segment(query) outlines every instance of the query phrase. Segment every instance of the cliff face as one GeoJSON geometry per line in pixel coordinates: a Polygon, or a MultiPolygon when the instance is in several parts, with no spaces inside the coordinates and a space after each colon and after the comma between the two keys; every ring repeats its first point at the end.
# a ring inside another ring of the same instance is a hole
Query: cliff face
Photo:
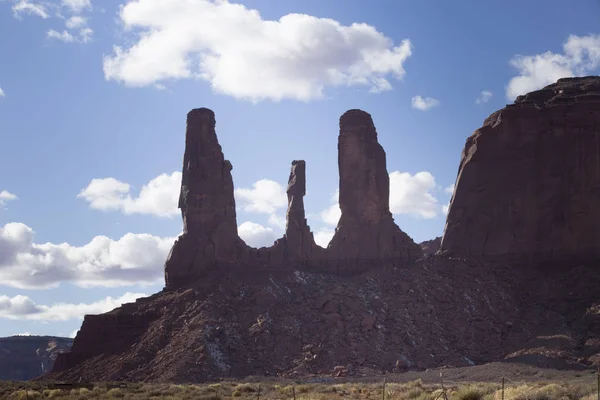
{"type": "Polygon", "coordinates": [[[413,262],[422,255],[420,248],[395,224],[389,208],[389,178],[386,168],[385,152],[377,140],[377,134],[370,114],[360,110],[350,110],[341,117],[338,150],[338,159],[340,178],[340,205],[342,214],[335,234],[327,250],[317,246],[306,220],[303,199],[306,189],[306,163],[302,160],[293,160],[287,189],[288,201],[286,233],[269,248],[254,249],[246,245],[238,235],[237,228],[231,163],[225,160],[215,132],[215,115],[210,109],[202,108],[193,110],[187,116],[186,142],[179,207],[182,212],[184,231],[173,246],[165,265],[166,287],[170,289],[190,286],[213,271],[224,269],[266,269],[297,268],[309,271],[330,271],[336,273],[358,273],[381,265],[384,260],[402,264],[413,262]]]}
{"type": "Polygon", "coordinates": [[[449,253],[461,256],[520,262],[534,262],[587,261],[600,260],[600,171],[600,77],[562,79],[544,89],[521,96],[511,105],[490,115],[481,127],[468,138],[462,154],[454,194],[451,201],[441,248],[449,253]]]}
{"type": "Polygon", "coordinates": [[[13,336],[11,337],[0,338],[0,380],[28,380],[37,377],[50,371],[59,353],[65,352],[69,351],[73,340],[69,338],[42,336],[13,336]]]}

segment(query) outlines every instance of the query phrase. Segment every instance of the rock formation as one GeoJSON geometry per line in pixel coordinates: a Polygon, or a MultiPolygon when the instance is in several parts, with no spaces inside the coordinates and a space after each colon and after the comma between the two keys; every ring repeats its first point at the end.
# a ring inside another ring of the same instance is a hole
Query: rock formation
{"type": "Polygon", "coordinates": [[[73,340],[69,338],[42,336],[12,336],[10,337],[0,338],[0,381],[12,380],[17,381],[32,379],[50,371],[53,366],[58,354],[68,351],[71,347],[73,340]]]}
{"type": "Polygon", "coordinates": [[[237,233],[236,215],[233,182],[231,174],[232,166],[229,161],[225,160],[215,132],[215,117],[213,112],[206,108],[190,110],[187,119],[181,189],[179,203],[183,220],[183,234],[176,241],[165,264],[165,278],[167,286],[171,287],[186,283],[188,278],[219,264],[235,262],[244,246],[237,233]]]}
{"type": "Polygon", "coordinates": [[[448,253],[468,257],[528,262],[600,260],[600,136],[600,77],[566,78],[542,89],[517,98],[515,103],[491,114],[466,142],[461,158],[455,191],[451,201],[441,248],[448,253]]]}
{"type": "MultiPolygon", "coordinates": [[[[305,162],[294,161],[289,180],[286,234],[269,248],[252,249],[237,236],[230,164],[224,160],[214,132],[214,115],[208,109],[193,110],[188,116],[181,202],[185,228],[166,262],[166,290],[102,315],[86,317],[69,354],[60,354],[48,379],[100,381],[109,380],[190,382],[261,375],[296,377],[344,372],[363,376],[408,369],[421,370],[445,365],[464,366],[506,360],[545,366],[580,369],[600,365],[600,306],[598,302],[600,223],[600,78],[561,79],[554,85],[518,98],[515,103],[491,115],[465,145],[440,251],[427,257],[394,223],[389,210],[389,182],[383,152],[369,113],[353,109],[340,118],[339,156],[341,217],[334,238],[326,250],[315,245],[304,214],[305,162]],[[560,260],[594,259],[596,263],[558,268],[525,268],[507,261],[560,260]]],[[[438,239],[422,244],[425,253],[436,251],[438,239]]]]}
{"type": "Polygon", "coordinates": [[[403,232],[397,227],[389,210],[389,178],[386,168],[385,152],[377,140],[377,135],[370,114],[359,110],[350,110],[340,118],[339,155],[341,217],[337,231],[329,247],[325,250],[316,245],[306,219],[303,199],[306,191],[306,162],[301,160],[293,160],[287,189],[288,203],[286,233],[269,248],[255,249],[248,247],[238,235],[237,228],[231,163],[225,160],[215,132],[215,115],[210,109],[201,108],[190,111],[187,117],[186,140],[179,207],[182,212],[184,232],[176,241],[165,264],[166,287],[170,289],[187,286],[215,270],[233,268],[298,268],[312,271],[351,272],[362,272],[367,265],[381,265],[381,259],[400,265],[412,262],[422,254],[420,248],[403,232]]]}
{"type": "Polygon", "coordinates": [[[419,247],[403,232],[395,224],[389,208],[389,177],[386,167],[386,154],[377,139],[377,133],[370,114],[360,110],[349,110],[340,117],[340,132],[338,142],[338,162],[340,178],[339,201],[341,216],[335,233],[328,247],[329,251],[334,254],[334,258],[351,261],[381,259],[394,259],[410,262],[415,260],[421,253],[419,247]]]}
{"type": "Polygon", "coordinates": [[[289,258],[293,262],[307,262],[315,258],[319,258],[318,252],[320,250],[315,243],[314,238],[306,219],[303,199],[306,193],[306,164],[304,160],[293,160],[287,188],[288,206],[286,216],[286,226],[285,237],[289,258]]]}

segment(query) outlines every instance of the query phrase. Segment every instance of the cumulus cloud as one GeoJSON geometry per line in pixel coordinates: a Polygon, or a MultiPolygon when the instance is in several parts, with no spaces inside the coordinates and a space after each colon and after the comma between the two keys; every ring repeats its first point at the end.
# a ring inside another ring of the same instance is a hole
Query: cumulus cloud
{"type": "Polygon", "coordinates": [[[586,75],[598,70],[600,66],[600,34],[594,34],[585,36],[570,35],[563,46],[563,53],[559,54],[548,51],[541,54],[525,56],[516,54],[510,61],[510,65],[516,69],[519,75],[512,78],[509,82],[506,89],[506,96],[509,101],[513,101],[516,97],[541,88],[554,82],[561,78],[586,75]]]}
{"type": "Polygon", "coordinates": [[[59,321],[65,321],[75,319],[83,319],[84,315],[89,314],[99,314],[107,312],[124,304],[133,302],[137,299],[148,295],[141,293],[132,293],[128,292],[118,298],[106,297],[105,299],[92,303],[57,303],[50,306],[37,304],[27,296],[19,295],[12,297],[4,296],[0,296],[0,318],[15,320],[59,321]]]}
{"type": "Polygon", "coordinates": [[[420,217],[428,219],[436,217],[438,208],[437,200],[432,193],[436,186],[435,179],[432,174],[426,171],[419,172],[413,175],[405,172],[393,171],[390,175],[390,211],[394,214],[406,214],[420,217]]]}
{"type": "Polygon", "coordinates": [[[272,246],[274,241],[280,237],[272,228],[265,227],[257,223],[247,221],[241,224],[238,228],[238,235],[250,246],[259,248],[264,246],[267,247],[272,246]]]}
{"type": "Polygon", "coordinates": [[[426,111],[430,109],[439,105],[440,101],[434,98],[428,97],[424,98],[420,96],[414,96],[411,101],[412,105],[412,108],[422,111],[426,111]]]}
{"type": "Polygon", "coordinates": [[[323,228],[314,233],[314,239],[316,244],[326,249],[333,236],[335,232],[333,229],[323,228]]]}
{"type": "Polygon", "coordinates": [[[444,192],[451,195],[454,193],[455,185],[456,184],[452,184],[448,186],[444,189],[444,192]]]}
{"type": "Polygon", "coordinates": [[[119,239],[114,240],[104,236],[96,236],[88,243],[79,247],[64,243],[56,244],[52,243],[34,244],[34,231],[23,223],[9,223],[0,228],[0,284],[20,288],[37,289],[55,287],[61,282],[69,282],[82,286],[101,286],[108,287],[158,283],[163,277],[163,265],[175,238],[162,238],[147,234],[128,233],[119,239]]]}
{"type": "Polygon", "coordinates": [[[163,217],[171,217],[179,215],[178,202],[182,174],[178,171],[169,175],[164,173],[153,179],[143,186],[137,196],[131,194],[131,186],[114,178],[94,179],[76,196],[89,202],[91,208],[106,211],[120,211],[126,214],[148,214],[163,217]]]}
{"type": "Polygon", "coordinates": [[[491,91],[485,90],[483,90],[479,95],[476,100],[475,103],[478,104],[482,104],[486,103],[491,99],[492,95],[493,95],[491,91]]]}
{"type": "Polygon", "coordinates": [[[363,85],[375,92],[393,89],[389,78],[400,80],[405,74],[404,63],[411,54],[411,42],[406,39],[395,46],[392,40],[365,23],[356,23],[346,26],[332,19],[300,14],[288,14],[277,20],[266,20],[255,10],[223,0],[130,0],[120,8],[119,17],[126,31],[135,35],[131,46],[114,46],[113,53],[104,57],[103,67],[106,80],[118,81],[134,87],[162,84],[169,80],[184,79],[199,79],[208,82],[215,92],[250,101],[292,99],[304,101],[322,98],[326,87],[363,85]]]}
{"type": "Polygon", "coordinates": [[[24,14],[37,16],[45,19],[49,18],[49,14],[46,8],[46,6],[40,3],[31,2],[27,0],[19,0],[14,2],[12,9],[13,14],[15,17],[20,19],[24,14]]]}
{"type": "Polygon", "coordinates": [[[2,89],[1,87],[0,89],[0,97],[5,97],[5,93],[2,89]]]}
{"type": "Polygon", "coordinates": [[[0,190],[0,207],[5,206],[7,202],[17,200],[18,198],[15,194],[11,193],[6,190],[2,190],[1,192],[0,190]]]}
{"type": "Polygon", "coordinates": [[[287,197],[286,190],[283,186],[276,182],[268,179],[261,179],[253,184],[252,188],[240,188],[235,190],[235,194],[236,200],[244,211],[268,214],[273,214],[279,209],[287,207],[287,197]]]}

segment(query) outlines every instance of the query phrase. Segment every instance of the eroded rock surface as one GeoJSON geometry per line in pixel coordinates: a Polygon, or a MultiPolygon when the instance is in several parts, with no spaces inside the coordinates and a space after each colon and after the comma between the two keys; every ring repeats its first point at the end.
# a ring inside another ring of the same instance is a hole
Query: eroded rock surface
{"type": "Polygon", "coordinates": [[[395,259],[410,263],[422,254],[417,244],[395,224],[389,208],[389,177],[386,167],[386,153],[377,140],[377,133],[370,114],[360,110],[349,110],[341,116],[338,144],[338,162],[340,178],[339,197],[341,216],[335,233],[327,249],[333,258],[349,261],[380,259],[395,259]]]}
{"type": "Polygon", "coordinates": [[[340,120],[339,151],[341,219],[335,236],[327,250],[317,246],[305,216],[304,199],[306,188],[306,162],[301,160],[293,160],[287,188],[288,202],[286,233],[271,246],[255,249],[246,245],[238,235],[237,228],[231,163],[225,159],[215,131],[215,115],[210,109],[200,108],[188,112],[182,182],[179,206],[182,212],[184,232],[176,241],[165,264],[166,288],[175,288],[188,286],[215,270],[243,268],[266,269],[295,268],[319,272],[356,273],[381,266],[383,260],[405,264],[417,259],[422,254],[418,246],[396,226],[389,210],[389,178],[386,168],[385,152],[379,144],[371,116],[364,111],[352,110],[344,114],[340,120]]]}
{"type": "Polygon", "coordinates": [[[451,201],[441,249],[455,255],[514,261],[533,262],[589,261],[600,260],[600,151],[600,77],[561,79],[556,83],[518,98],[515,103],[490,115],[481,127],[468,138],[461,158],[454,196],[451,201]]]}
{"type": "Polygon", "coordinates": [[[322,257],[322,250],[316,244],[305,215],[304,201],[304,197],[306,193],[306,164],[304,160],[294,160],[292,163],[287,189],[288,205],[286,217],[286,229],[285,236],[289,257],[291,261],[308,262],[314,258],[316,259],[322,257]]]}
{"type": "Polygon", "coordinates": [[[183,234],[176,241],[165,264],[165,278],[167,286],[171,287],[187,283],[190,276],[194,276],[196,271],[202,271],[220,264],[225,264],[237,261],[241,252],[245,246],[238,235],[237,228],[233,182],[231,174],[232,164],[225,159],[215,131],[215,117],[213,112],[206,108],[191,110],[187,115],[186,140],[182,174],[182,182],[179,203],[183,220],[183,234]]]}

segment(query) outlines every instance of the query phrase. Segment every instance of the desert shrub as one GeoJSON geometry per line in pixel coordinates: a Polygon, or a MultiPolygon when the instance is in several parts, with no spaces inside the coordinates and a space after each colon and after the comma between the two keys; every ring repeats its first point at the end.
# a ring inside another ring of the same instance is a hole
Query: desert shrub
{"type": "Polygon", "coordinates": [[[62,391],[59,389],[45,389],[42,393],[43,397],[52,398],[60,397],[62,395],[62,391]]]}
{"type": "Polygon", "coordinates": [[[124,396],[124,395],[123,391],[119,388],[112,388],[114,389],[110,389],[107,393],[109,397],[114,398],[123,398],[124,396]]]}
{"type": "Polygon", "coordinates": [[[242,396],[242,392],[237,389],[232,392],[232,397],[240,397],[242,396]]]}
{"type": "Polygon", "coordinates": [[[485,394],[486,394],[482,388],[473,385],[469,385],[459,389],[453,397],[453,399],[460,400],[482,400],[485,394]]]}

